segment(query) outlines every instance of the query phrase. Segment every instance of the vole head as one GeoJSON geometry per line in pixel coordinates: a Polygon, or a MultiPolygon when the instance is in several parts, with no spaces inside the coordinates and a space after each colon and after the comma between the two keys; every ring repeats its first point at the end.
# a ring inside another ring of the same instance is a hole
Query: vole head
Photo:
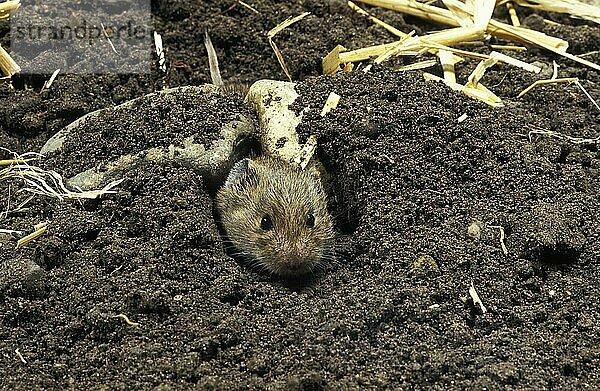
{"type": "Polygon", "coordinates": [[[289,276],[309,273],[328,257],[329,248],[333,237],[333,224],[327,209],[326,196],[318,177],[308,171],[297,169],[277,159],[271,158],[261,158],[256,160],[244,159],[236,164],[229,175],[225,184],[217,193],[217,206],[224,229],[236,253],[274,274],[289,276]]]}

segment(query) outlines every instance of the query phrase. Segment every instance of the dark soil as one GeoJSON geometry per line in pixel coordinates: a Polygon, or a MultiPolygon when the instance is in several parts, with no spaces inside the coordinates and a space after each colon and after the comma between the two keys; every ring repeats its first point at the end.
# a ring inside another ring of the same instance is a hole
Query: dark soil
{"type": "MultiPolygon", "coordinates": [[[[201,177],[188,168],[150,164],[128,175],[116,194],[85,202],[63,202],[37,196],[24,213],[0,217],[0,228],[27,231],[42,220],[49,223],[48,232],[24,248],[16,249],[14,237],[0,234],[0,388],[8,389],[435,389],[600,389],[600,154],[597,143],[579,144],[527,132],[536,127],[575,137],[600,137],[600,113],[575,85],[542,86],[521,98],[515,96],[539,77],[508,66],[490,68],[482,81],[505,101],[506,107],[495,110],[438,84],[424,81],[420,71],[396,72],[391,69],[407,58],[370,71],[321,77],[320,59],[339,43],[351,49],[394,39],[348,9],[343,1],[251,2],[260,15],[230,1],[152,1],[155,29],[163,35],[170,67],[165,76],[155,66],[149,75],[59,76],[51,89],[39,92],[45,76],[17,76],[12,85],[0,84],[0,146],[19,152],[37,151],[51,135],[84,114],[163,88],[210,82],[202,35],[208,27],[227,81],[248,83],[261,78],[285,78],[264,34],[287,17],[309,10],[313,14],[275,37],[301,93],[294,109],[304,112],[300,135],[318,134],[320,159],[333,176],[330,198],[339,236],[335,246],[337,261],[330,270],[307,281],[284,281],[257,273],[226,255],[213,212],[213,200],[201,177]],[[320,109],[331,90],[343,97],[337,109],[321,118],[320,109]],[[474,286],[488,312],[472,302],[468,289],[474,286]],[[497,225],[504,228],[508,256],[502,253],[497,225]],[[124,314],[140,326],[129,326],[118,314],[124,314]]],[[[67,175],[113,158],[134,144],[142,150],[161,143],[178,142],[193,132],[206,132],[231,116],[240,105],[196,106],[197,114],[182,121],[181,130],[148,126],[174,113],[160,104],[149,111],[157,117],[131,117],[128,122],[110,121],[98,134],[82,136],[81,152],[93,139],[98,151],[52,159],[52,168],[67,175]]],[[[600,27],[562,17],[519,9],[526,23],[569,41],[574,54],[600,51],[600,27]],[[547,26],[541,17],[559,20],[563,26],[547,26]]],[[[552,60],[559,62],[559,77],[579,77],[587,91],[600,101],[600,73],[530,47],[528,51],[511,55],[551,68],[552,60]]],[[[374,9],[373,13],[404,31],[430,31],[432,26],[400,14],[374,9]]],[[[0,210],[7,209],[8,182],[1,182],[0,210]]],[[[458,70],[462,82],[477,63],[470,60],[458,70]]],[[[1,26],[2,44],[10,40],[6,26],[1,26]]],[[[27,196],[11,193],[11,206],[27,196]]],[[[598,64],[600,54],[585,57],[598,64]]]]}

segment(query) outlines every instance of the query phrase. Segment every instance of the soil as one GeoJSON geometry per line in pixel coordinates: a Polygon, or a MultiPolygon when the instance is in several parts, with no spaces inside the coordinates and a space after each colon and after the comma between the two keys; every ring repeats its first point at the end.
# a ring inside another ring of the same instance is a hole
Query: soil
{"type": "MultiPolygon", "coordinates": [[[[506,102],[496,110],[436,83],[424,81],[421,71],[399,72],[393,68],[411,59],[401,59],[365,72],[321,76],[320,59],[339,43],[350,49],[394,40],[387,32],[349,10],[343,1],[250,2],[259,15],[233,1],[152,1],[154,28],[162,34],[170,67],[165,75],[155,65],[148,75],[60,75],[48,90],[40,91],[48,75],[16,75],[12,85],[0,84],[0,146],[21,153],[38,150],[49,137],[85,113],[118,104],[168,86],[199,85],[210,81],[203,41],[204,29],[209,29],[227,83],[248,83],[263,78],[285,79],[264,34],[284,19],[308,10],[313,14],[275,37],[301,94],[293,108],[303,114],[300,136],[318,135],[318,155],[332,177],[330,208],[337,224],[336,262],[325,272],[303,281],[283,280],[260,274],[227,255],[213,211],[213,193],[192,169],[175,165],[149,164],[129,173],[115,193],[81,203],[35,196],[23,213],[0,215],[0,228],[29,232],[36,223],[48,221],[48,232],[23,248],[15,249],[15,237],[0,234],[0,389],[292,389],[598,389],[600,385],[600,157],[598,142],[576,143],[568,139],[528,133],[539,128],[573,137],[600,138],[600,112],[575,84],[539,87],[520,99],[516,95],[540,76],[507,66],[490,68],[482,81],[506,102]],[[339,107],[323,117],[319,113],[331,90],[342,96],[339,107]],[[502,251],[499,226],[503,228],[506,256],[502,251]],[[474,302],[469,290],[477,292],[482,304],[474,302]]],[[[157,104],[147,114],[108,122],[106,127],[72,142],[74,155],[50,157],[51,167],[67,176],[132,151],[180,141],[191,133],[208,132],[243,108],[232,98],[213,105],[195,105],[178,129],[161,129],[162,118],[182,113],[157,104]]],[[[570,51],[600,63],[600,26],[519,7],[524,24],[570,41],[570,51]],[[544,18],[561,22],[556,26],[545,23],[544,18]]],[[[545,67],[546,76],[556,59],[560,77],[577,77],[590,95],[600,101],[600,73],[529,46],[527,52],[509,54],[545,67]]],[[[372,8],[373,14],[404,31],[428,32],[435,27],[399,13],[372,8]]],[[[0,183],[2,210],[27,198],[5,181],[0,183]]],[[[464,81],[477,63],[472,59],[459,67],[458,78],[464,81]]],[[[10,39],[7,24],[0,26],[3,47],[10,39]]],[[[428,70],[441,76],[440,67],[428,70]]],[[[469,49],[490,51],[484,46],[469,49]]]]}

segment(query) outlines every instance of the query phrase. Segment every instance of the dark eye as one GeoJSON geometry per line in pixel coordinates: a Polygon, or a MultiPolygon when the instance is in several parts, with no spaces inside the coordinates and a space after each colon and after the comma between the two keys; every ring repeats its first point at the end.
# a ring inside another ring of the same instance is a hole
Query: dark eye
{"type": "Polygon", "coordinates": [[[265,231],[269,231],[269,230],[273,229],[273,223],[269,215],[264,215],[261,220],[260,226],[261,224],[261,229],[265,231]]]}
{"type": "Polygon", "coordinates": [[[313,214],[311,213],[309,213],[306,217],[306,226],[310,228],[314,228],[315,224],[315,218],[313,214]]]}

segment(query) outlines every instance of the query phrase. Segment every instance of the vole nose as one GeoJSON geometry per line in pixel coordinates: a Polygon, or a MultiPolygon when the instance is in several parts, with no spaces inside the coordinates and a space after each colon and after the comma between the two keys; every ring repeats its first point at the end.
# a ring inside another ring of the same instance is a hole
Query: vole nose
{"type": "Polygon", "coordinates": [[[302,243],[297,243],[289,246],[284,250],[285,254],[283,261],[286,267],[293,270],[304,269],[309,262],[310,258],[306,252],[306,246],[302,243]]]}

